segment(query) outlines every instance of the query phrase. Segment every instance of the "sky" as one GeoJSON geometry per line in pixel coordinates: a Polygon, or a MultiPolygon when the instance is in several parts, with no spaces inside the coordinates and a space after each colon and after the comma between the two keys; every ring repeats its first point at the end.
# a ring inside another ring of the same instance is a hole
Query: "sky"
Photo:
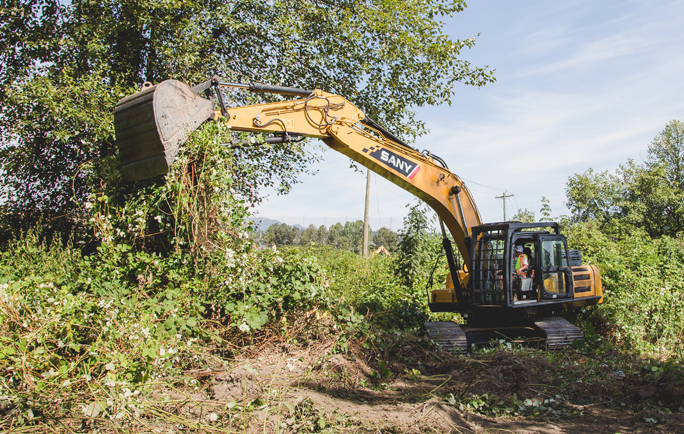
{"type": "MultiPolygon", "coordinates": [[[[548,1],[472,0],[465,11],[445,21],[445,32],[453,39],[477,38],[475,48],[462,52],[461,58],[477,66],[487,65],[495,71],[497,82],[478,88],[457,84],[451,105],[414,108],[431,132],[413,144],[419,150],[428,149],[446,161],[452,171],[463,179],[472,192],[484,222],[503,221],[502,193],[507,192],[506,212],[509,219],[520,208],[533,211],[539,219],[542,197],[549,199],[554,217],[569,213],[566,207],[565,186],[570,176],[589,170],[612,171],[630,158],[639,163],[645,159],[649,142],[673,119],[684,119],[684,1],[548,1]]],[[[366,174],[349,168],[351,160],[333,150],[323,152],[324,161],[312,166],[319,171],[316,176],[304,176],[287,196],[278,196],[273,192],[256,210],[256,215],[303,226],[327,224],[362,219],[364,214],[366,174]]],[[[370,225],[375,230],[382,226],[398,229],[408,210],[407,205],[417,202],[411,194],[374,174],[371,179],[370,225]]]]}

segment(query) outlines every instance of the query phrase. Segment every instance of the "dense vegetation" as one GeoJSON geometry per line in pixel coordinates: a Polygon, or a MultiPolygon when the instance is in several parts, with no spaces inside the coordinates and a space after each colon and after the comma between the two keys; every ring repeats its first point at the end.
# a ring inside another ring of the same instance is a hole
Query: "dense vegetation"
{"type": "MultiPolygon", "coordinates": [[[[355,253],[315,242],[307,246],[255,249],[247,204],[231,192],[231,178],[216,170],[216,163],[234,157],[213,138],[231,133],[220,123],[213,123],[194,134],[167,177],[137,185],[137,192],[110,187],[94,193],[83,206],[91,215],[89,222],[100,242],[93,252],[55,237],[49,242],[39,227],[18,236],[5,245],[0,256],[0,322],[3,423],[30,425],[62,415],[82,414],[87,419],[102,414],[125,425],[140,417],[163,417],[149,409],[135,408],[135,393],[156,382],[177,386],[193,384],[187,373],[229,363],[253,345],[276,336],[299,344],[332,338],[331,353],[348,351],[351,341],[380,349],[395,335],[407,340],[430,315],[426,308],[425,288],[433,265],[440,260],[435,281],[442,282],[446,271],[440,252],[439,238],[429,231],[431,213],[417,205],[411,207],[395,254],[364,259],[355,253]],[[313,316],[318,319],[313,328],[304,328],[300,322],[313,316]]],[[[572,247],[582,250],[585,260],[600,265],[607,295],[602,306],[579,313],[578,319],[598,353],[614,348],[655,359],[650,366],[665,371],[664,361],[681,361],[681,306],[683,253],[681,235],[652,237],[640,226],[613,219],[602,221],[573,214],[564,230],[572,247]]],[[[542,214],[551,212],[546,201],[542,201],[542,214]]]]}
{"type": "MultiPolygon", "coordinates": [[[[459,59],[461,50],[474,47],[475,39],[454,40],[443,34],[443,19],[465,9],[464,0],[395,1],[391,0],[321,2],[317,1],[145,0],[110,1],[6,0],[0,6],[0,100],[3,110],[0,120],[0,187],[5,235],[13,228],[32,226],[43,216],[42,225],[63,232],[83,225],[82,205],[103,180],[111,183],[116,159],[112,121],[113,108],[119,99],[138,90],[143,83],[173,79],[199,84],[215,73],[230,82],[258,82],[311,89],[317,88],[346,96],[373,119],[408,140],[426,132],[423,122],[416,118],[412,107],[449,103],[456,82],[479,86],[494,80],[491,71],[459,59]]],[[[247,146],[234,151],[229,174],[237,180],[232,189],[249,203],[259,202],[261,189],[270,185],[285,193],[319,155],[294,143],[269,147],[247,146]]],[[[258,102],[258,97],[242,93],[230,93],[233,103],[258,102]]]]}
{"type": "Polygon", "coordinates": [[[646,162],[640,165],[631,160],[622,165],[612,174],[605,172],[597,174],[590,170],[569,178],[566,189],[572,224],[567,231],[570,242],[590,260],[600,266],[606,290],[606,302],[596,313],[611,336],[628,348],[657,357],[681,359],[684,354],[683,330],[684,326],[684,230],[680,223],[684,217],[684,184],[682,180],[684,164],[684,123],[675,120],[668,123],[649,145],[646,162]]]}
{"type": "MultiPolygon", "coordinates": [[[[684,122],[673,120],[667,124],[648,146],[646,161],[640,165],[631,160],[619,166],[615,172],[596,173],[591,169],[571,177],[566,184],[567,203],[572,215],[556,217],[563,225],[563,231],[572,247],[582,252],[584,261],[598,265],[601,270],[605,293],[605,304],[587,313],[592,322],[625,348],[642,354],[665,359],[673,357],[679,360],[684,354],[683,330],[684,325],[684,231],[680,223],[684,217],[684,183],[682,179],[684,164],[684,122]]],[[[534,213],[528,210],[521,210],[513,217],[525,221],[534,221],[534,213]]],[[[542,220],[550,220],[549,202],[543,199],[541,208],[542,220]]]]}
{"type": "MultiPolygon", "coordinates": [[[[392,292],[395,266],[381,258],[362,266],[373,268],[365,297],[346,286],[346,296],[336,292],[334,271],[326,270],[316,256],[326,257],[326,252],[254,248],[249,208],[262,199],[260,190],[271,185],[284,194],[320,156],[314,144],[290,143],[278,145],[224,147],[218,144],[245,140],[218,121],[194,133],[168,175],[131,184],[122,182],[113,134],[112,115],[116,101],[140,88],[140,84],[173,78],[196,84],[214,73],[232,82],[259,82],[324,90],[345,95],[376,120],[408,140],[427,132],[411,108],[449,102],[456,82],[479,86],[494,80],[491,71],[458,59],[460,50],[473,47],[475,39],[454,40],[444,35],[442,19],[466,8],[462,0],[340,2],[296,1],[263,2],[248,0],[64,2],[53,0],[8,0],[0,6],[0,208],[0,404],[3,428],[33,426],[67,417],[102,415],[125,426],[143,410],[129,406],[139,387],[166,378],[170,387],[189,383],[183,372],[226,363],[255,341],[273,331],[299,340],[289,330],[304,317],[321,319],[317,333],[335,332],[335,352],[344,347],[346,339],[372,327],[363,315],[400,305],[421,316],[424,309],[392,292]],[[382,288],[388,298],[377,298],[374,287],[382,288]]],[[[259,102],[260,98],[231,93],[232,103],[259,102]]],[[[348,270],[340,269],[337,279],[343,281],[348,270]]]]}
{"type": "MultiPolygon", "coordinates": [[[[208,123],[193,134],[167,176],[130,184],[121,180],[113,138],[112,111],[116,102],[144,82],[174,78],[197,83],[213,72],[235,81],[255,80],[331,91],[346,95],[376,119],[407,139],[425,132],[422,123],[414,117],[411,106],[449,102],[454,81],[480,85],[493,80],[490,72],[457,59],[461,49],[472,47],[475,40],[453,41],[443,35],[440,18],[463,10],[463,1],[277,2],[243,1],[61,2],[49,0],[11,0],[0,7],[0,101],[1,241],[0,267],[0,427],[67,431],[140,427],[141,420],[165,419],[177,427],[211,428],[160,410],[154,395],[140,400],[147,387],[160,384],[170,390],[198,388],[197,372],[221,370],[254,347],[277,340],[302,345],[328,340],[325,354],[345,353],[353,345],[385,354],[374,375],[381,378],[387,374],[387,343],[409,338],[427,317],[425,290],[435,263],[435,282],[443,282],[446,271],[438,237],[429,231],[431,214],[414,204],[398,238],[384,232],[383,239],[396,244],[391,257],[359,258],[358,223],[326,229],[310,228],[290,247],[257,249],[249,211],[266,185],[286,191],[319,155],[301,143],[233,148],[218,145],[240,138],[222,122],[208,123]]],[[[651,143],[646,164],[625,163],[615,174],[586,172],[570,179],[566,190],[572,215],[563,221],[570,243],[601,268],[606,289],[605,305],[581,313],[579,319],[600,350],[612,347],[655,359],[681,361],[682,296],[684,185],[681,178],[684,151],[682,123],[674,121],[651,143]],[[601,340],[592,332],[598,330],[610,339],[601,340]]],[[[548,202],[542,202],[542,217],[550,217],[548,202]]]]}

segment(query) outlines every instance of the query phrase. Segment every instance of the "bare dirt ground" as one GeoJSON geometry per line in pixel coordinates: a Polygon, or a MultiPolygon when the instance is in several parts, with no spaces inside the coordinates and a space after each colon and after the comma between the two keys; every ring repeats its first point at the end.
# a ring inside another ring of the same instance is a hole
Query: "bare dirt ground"
{"type": "MultiPolygon", "coordinates": [[[[228,369],[193,373],[199,384],[194,391],[158,389],[159,409],[182,417],[187,428],[193,419],[198,431],[260,433],[321,432],[398,433],[632,433],[684,433],[683,390],[666,374],[655,377],[637,361],[617,360],[609,354],[603,359],[586,355],[575,349],[552,353],[534,350],[500,348],[464,356],[456,356],[443,352],[423,340],[397,337],[396,343],[388,342],[381,351],[359,347],[335,354],[330,343],[308,346],[277,345],[261,349],[232,362],[228,369]]],[[[177,432],[173,426],[166,425],[160,432],[177,432]]]]}

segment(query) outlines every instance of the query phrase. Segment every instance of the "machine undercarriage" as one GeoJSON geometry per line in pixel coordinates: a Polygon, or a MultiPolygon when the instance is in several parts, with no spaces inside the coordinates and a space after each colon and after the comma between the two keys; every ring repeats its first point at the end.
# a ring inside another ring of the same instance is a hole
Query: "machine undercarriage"
{"type": "Polygon", "coordinates": [[[514,342],[529,345],[544,345],[550,350],[557,350],[571,345],[576,341],[583,341],[583,335],[580,329],[562,317],[542,317],[540,318],[530,318],[518,321],[517,324],[494,326],[458,324],[452,321],[426,322],[424,325],[430,339],[446,351],[457,353],[465,353],[474,345],[486,345],[495,340],[504,339],[508,342],[514,342]]]}

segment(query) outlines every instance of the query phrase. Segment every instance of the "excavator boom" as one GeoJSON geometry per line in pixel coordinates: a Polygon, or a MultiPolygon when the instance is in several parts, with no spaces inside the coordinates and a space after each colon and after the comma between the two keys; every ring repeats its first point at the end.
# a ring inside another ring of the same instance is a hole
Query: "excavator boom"
{"type": "Polygon", "coordinates": [[[343,97],[318,90],[310,91],[266,85],[268,91],[306,97],[294,100],[226,108],[218,86],[225,85],[236,87],[263,89],[257,85],[241,85],[224,83],[213,78],[213,84],[191,87],[174,80],[167,80],[155,86],[147,86],[141,91],[120,101],[115,109],[115,127],[124,177],[130,181],[140,180],[165,173],[188,136],[206,120],[224,116],[235,131],[281,134],[285,139],[300,136],[320,139],[330,147],[382,176],[421,199],[434,209],[455,240],[459,252],[467,263],[469,256],[467,242],[469,228],[481,224],[480,216],[471,194],[462,181],[444,165],[438,164],[432,156],[421,153],[399,140],[367,118],[363,112],[343,97]],[[201,96],[198,92],[213,87],[220,100],[221,111],[213,111],[213,102],[201,96]]]}
{"type": "MultiPolygon", "coordinates": [[[[450,271],[445,287],[431,291],[428,305],[433,312],[458,312],[467,317],[467,327],[452,322],[425,323],[429,336],[447,348],[460,349],[485,332],[517,329],[521,319],[549,315],[555,311],[596,304],[602,301],[602,288],[599,270],[595,265],[582,265],[580,252],[570,251],[557,223],[550,222],[530,223],[508,222],[483,224],[470,191],[442,160],[426,151],[419,152],[371,120],[358,108],[344,97],[319,90],[307,90],[269,85],[224,83],[216,77],[193,88],[174,80],[167,80],[155,86],[146,84],[141,91],[119,101],[115,109],[114,123],[124,178],[130,182],[165,174],[188,136],[205,121],[222,117],[234,130],[270,134],[283,143],[301,137],[316,138],[421,199],[438,214],[443,235],[443,244],[450,271]],[[221,89],[226,87],[291,96],[292,100],[227,108],[221,89]],[[451,233],[464,263],[461,269],[445,229],[451,233]],[[525,256],[527,270],[516,268],[515,255],[525,256]],[[209,99],[212,93],[216,103],[209,99]]],[[[545,317],[526,324],[524,333],[532,330],[546,337],[550,349],[565,346],[582,337],[579,329],[561,318],[545,317]]]]}

